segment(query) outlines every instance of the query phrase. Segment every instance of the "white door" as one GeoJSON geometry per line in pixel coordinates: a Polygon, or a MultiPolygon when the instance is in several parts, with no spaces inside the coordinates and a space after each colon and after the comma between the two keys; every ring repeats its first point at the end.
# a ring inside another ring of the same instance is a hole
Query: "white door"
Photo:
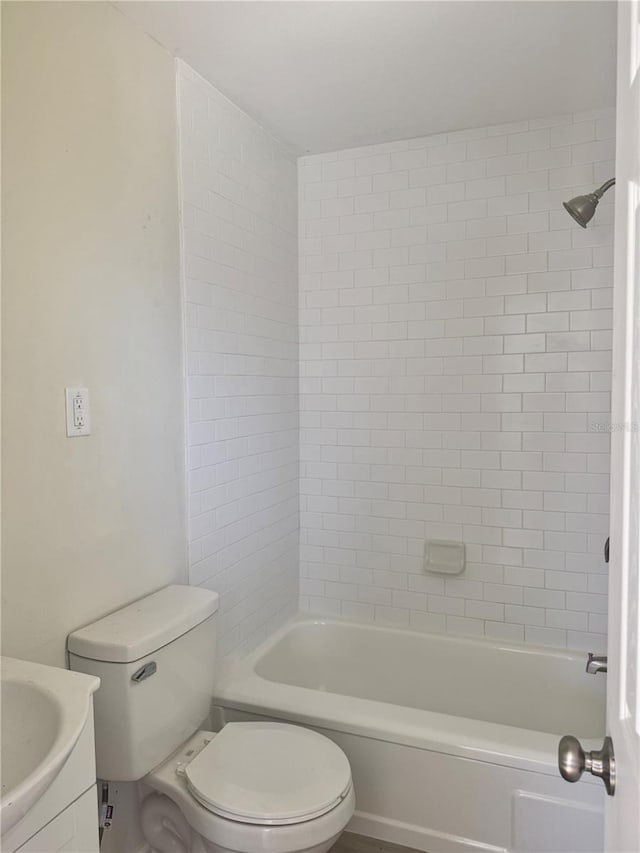
{"type": "Polygon", "coordinates": [[[639,620],[640,598],[640,200],[640,0],[620,0],[618,7],[618,58],[614,302],[610,559],[607,713],[608,734],[612,737],[616,764],[616,788],[614,797],[607,797],[605,841],[606,853],[638,853],[640,849],[640,639],[639,620]]]}

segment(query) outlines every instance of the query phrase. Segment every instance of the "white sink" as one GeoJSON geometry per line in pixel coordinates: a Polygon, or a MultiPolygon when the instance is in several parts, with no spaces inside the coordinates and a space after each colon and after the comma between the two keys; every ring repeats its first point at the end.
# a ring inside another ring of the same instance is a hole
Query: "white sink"
{"type": "Polygon", "coordinates": [[[0,803],[0,822],[3,834],[25,815],[51,784],[61,770],[78,739],[89,714],[92,694],[99,688],[99,678],[11,658],[1,657],[0,701],[1,709],[1,742],[0,777],[2,781],[2,793],[0,803]]]}

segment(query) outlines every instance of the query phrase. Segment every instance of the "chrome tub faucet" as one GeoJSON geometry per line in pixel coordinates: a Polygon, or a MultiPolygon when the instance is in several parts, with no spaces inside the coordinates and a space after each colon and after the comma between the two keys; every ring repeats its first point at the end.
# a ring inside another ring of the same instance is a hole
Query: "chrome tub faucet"
{"type": "Polygon", "coordinates": [[[589,652],[588,657],[588,661],[586,667],[586,672],[590,674],[595,674],[599,672],[607,673],[607,655],[597,655],[589,652]]]}

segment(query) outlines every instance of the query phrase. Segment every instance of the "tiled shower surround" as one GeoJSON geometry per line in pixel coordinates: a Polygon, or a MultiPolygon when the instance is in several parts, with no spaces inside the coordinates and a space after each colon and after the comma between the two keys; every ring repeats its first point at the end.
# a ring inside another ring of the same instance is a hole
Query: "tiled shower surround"
{"type": "Polygon", "coordinates": [[[187,365],[190,532],[189,537],[189,582],[213,589],[221,594],[217,641],[222,655],[252,647],[298,609],[298,394],[296,161],[248,117],[181,61],[178,66],[187,365]]]}
{"type": "Polygon", "coordinates": [[[611,348],[612,244],[612,192],[605,197],[587,230],[580,229],[562,208],[562,201],[592,188],[613,175],[614,119],[612,110],[458,132],[307,157],[299,159],[301,490],[301,603],[305,610],[384,624],[600,651],[606,644],[607,574],[602,551],[608,532],[608,472],[611,348]],[[424,538],[464,541],[468,566],[462,576],[447,578],[422,572],[424,538]]]}

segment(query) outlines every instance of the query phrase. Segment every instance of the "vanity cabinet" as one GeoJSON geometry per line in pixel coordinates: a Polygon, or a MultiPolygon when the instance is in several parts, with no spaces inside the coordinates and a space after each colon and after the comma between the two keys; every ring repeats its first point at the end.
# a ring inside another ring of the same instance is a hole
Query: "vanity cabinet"
{"type": "Polygon", "coordinates": [[[42,796],[20,821],[2,836],[1,845],[2,853],[80,853],[98,853],[98,812],[96,779],[93,712],[92,707],[81,733],[67,760],[57,776],[42,796]]]}

